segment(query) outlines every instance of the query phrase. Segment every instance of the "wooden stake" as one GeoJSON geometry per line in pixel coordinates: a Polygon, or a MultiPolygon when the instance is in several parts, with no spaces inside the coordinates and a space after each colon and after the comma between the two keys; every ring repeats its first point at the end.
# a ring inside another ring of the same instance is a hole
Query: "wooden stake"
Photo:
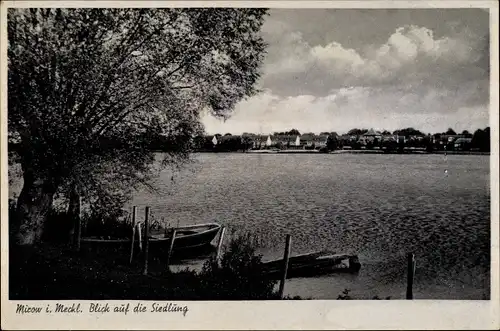
{"type": "Polygon", "coordinates": [[[149,223],[150,207],[146,205],[145,212],[145,223],[144,244],[144,264],[143,275],[147,275],[148,271],[148,267],[149,249],[149,223]]]}
{"type": "Polygon", "coordinates": [[[135,241],[136,229],[136,206],[133,206],[132,217],[132,231],[131,246],[131,250],[129,263],[132,263],[133,258],[135,241]]]}
{"type": "Polygon", "coordinates": [[[139,222],[136,224],[137,230],[138,235],[137,235],[139,243],[139,251],[141,252],[143,251],[143,247],[142,242],[143,241],[142,232],[141,223],[139,222]]]}
{"type": "Polygon", "coordinates": [[[167,266],[167,270],[170,270],[170,261],[173,250],[175,238],[176,236],[176,229],[173,229],[172,237],[171,237],[169,249],[167,257],[166,266],[167,266]]]}
{"type": "Polygon", "coordinates": [[[280,283],[279,292],[280,299],[283,299],[284,295],[284,289],[287,276],[287,272],[288,268],[289,260],[291,245],[291,235],[287,235],[286,238],[286,242],[284,256],[283,275],[280,283]]]}
{"type": "Polygon", "coordinates": [[[219,262],[221,257],[222,245],[224,239],[225,231],[226,228],[224,227],[222,227],[219,238],[217,246],[216,261],[218,265],[219,262]]]}
{"type": "Polygon", "coordinates": [[[414,274],[415,262],[414,255],[415,254],[409,253],[407,257],[407,288],[406,299],[411,300],[413,299],[413,291],[412,287],[413,287],[414,274]]]}

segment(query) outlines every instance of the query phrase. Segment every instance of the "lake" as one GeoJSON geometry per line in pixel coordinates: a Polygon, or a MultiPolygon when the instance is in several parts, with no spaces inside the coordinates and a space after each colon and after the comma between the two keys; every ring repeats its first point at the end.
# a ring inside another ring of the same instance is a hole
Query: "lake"
{"type": "Polygon", "coordinates": [[[355,298],[368,299],[374,296],[404,299],[406,288],[406,253],[413,252],[417,260],[414,287],[414,299],[490,299],[490,213],[489,156],[465,155],[440,155],[270,154],[195,154],[196,162],[177,175],[165,170],[156,181],[160,194],[138,191],[132,204],[139,206],[142,215],[144,206],[150,205],[155,218],[163,218],[172,225],[217,222],[228,227],[228,233],[251,232],[259,237],[260,251],[265,259],[278,258],[283,254],[285,234],[292,234],[292,254],[328,249],[340,253],[358,253],[362,267],[358,275],[338,274],[313,278],[300,278],[287,280],[285,293],[315,299],[335,299],[346,288],[351,290],[350,295],[355,298]]]}

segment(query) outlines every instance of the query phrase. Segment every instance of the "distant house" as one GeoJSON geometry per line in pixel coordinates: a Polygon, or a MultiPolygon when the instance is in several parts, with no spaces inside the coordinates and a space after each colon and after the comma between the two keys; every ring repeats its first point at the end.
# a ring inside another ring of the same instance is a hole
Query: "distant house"
{"type": "Polygon", "coordinates": [[[461,135],[434,135],[434,137],[438,142],[438,143],[442,145],[446,145],[452,143],[458,139],[462,138],[466,138],[465,136],[461,135]]]}
{"type": "Polygon", "coordinates": [[[267,137],[266,144],[267,147],[272,146],[273,142],[271,138],[271,135],[270,135],[267,137]]]}
{"type": "Polygon", "coordinates": [[[300,137],[298,134],[295,141],[295,144],[294,144],[296,147],[300,147],[301,143],[300,137]]]}
{"type": "Polygon", "coordinates": [[[300,144],[303,148],[307,147],[311,147],[314,145],[315,141],[315,134],[313,133],[304,133],[306,134],[302,134],[300,138],[300,144]]]}
{"type": "Polygon", "coordinates": [[[264,135],[254,135],[253,139],[254,143],[254,148],[256,149],[260,149],[265,147],[268,139],[268,136],[264,135]]]}
{"type": "Polygon", "coordinates": [[[325,134],[315,135],[317,134],[311,133],[307,133],[302,135],[296,139],[296,146],[299,139],[300,141],[300,145],[304,148],[308,147],[309,148],[319,148],[326,147],[328,142],[328,139],[329,135],[325,134]]]}
{"type": "Polygon", "coordinates": [[[373,130],[375,129],[370,129],[361,137],[365,138],[363,140],[367,142],[373,142],[376,138],[379,142],[382,138],[382,134],[378,131],[373,130]]]}
{"type": "Polygon", "coordinates": [[[315,136],[315,147],[318,148],[326,147],[328,142],[329,135],[325,134],[321,134],[317,136],[315,136]]]}
{"type": "Polygon", "coordinates": [[[301,147],[300,140],[300,136],[298,135],[284,135],[280,134],[278,135],[274,135],[272,140],[275,145],[280,144],[284,147],[289,148],[296,148],[301,147]]]}
{"type": "Polygon", "coordinates": [[[398,136],[396,135],[383,135],[382,138],[383,141],[396,142],[397,142],[398,138],[398,136]]]}
{"type": "Polygon", "coordinates": [[[471,146],[472,140],[472,138],[459,138],[454,141],[454,146],[455,150],[469,150],[471,146]]]}
{"type": "Polygon", "coordinates": [[[217,137],[215,136],[213,136],[212,142],[215,147],[218,143],[217,137]]]}

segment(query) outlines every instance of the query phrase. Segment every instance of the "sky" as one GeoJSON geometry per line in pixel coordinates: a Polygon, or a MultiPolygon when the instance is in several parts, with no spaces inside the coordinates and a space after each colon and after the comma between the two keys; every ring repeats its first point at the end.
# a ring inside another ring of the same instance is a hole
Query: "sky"
{"type": "Polygon", "coordinates": [[[239,103],[229,119],[223,121],[206,114],[202,114],[202,121],[208,134],[223,133],[239,134],[246,132],[267,134],[297,128],[301,133],[331,131],[343,133],[353,128],[368,128],[391,130],[412,127],[427,133],[444,132],[450,127],[457,131],[467,130],[472,131],[489,126],[489,13],[481,9],[271,9],[262,29],[262,36],[268,44],[266,57],[261,68],[262,76],[258,84],[262,92],[239,103]]]}

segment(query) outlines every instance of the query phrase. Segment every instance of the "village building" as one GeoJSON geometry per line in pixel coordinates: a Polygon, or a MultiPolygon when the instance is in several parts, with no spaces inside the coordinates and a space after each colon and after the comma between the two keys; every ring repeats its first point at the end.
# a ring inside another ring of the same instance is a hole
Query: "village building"
{"type": "Polygon", "coordinates": [[[315,136],[315,147],[318,148],[322,148],[327,146],[328,142],[329,135],[327,134],[321,134],[317,136],[315,136]]]}
{"type": "Polygon", "coordinates": [[[472,138],[459,138],[454,141],[454,149],[457,150],[468,150],[471,148],[472,138]]]}
{"type": "Polygon", "coordinates": [[[367,142],[373,142],[376,140],[381,141],[382,137],[382,134],[378,131],[376,131],[372,128],[371,128],[362,136],[364,141],[367,142]]]}
{"type": "Polygon", "coordinates": [[[274,145],[280,145],[281,148],[294,149],[301,148],[300,137],[299,135],[274,135],[273,138],[274,145]]]}
{"type": "Polygon", "coordinates": [[[300,143],[301,147],[305,148],[306,147],[312,147],[314,143],[314,138],[315,134],[313,133],[304,133],[306,134],[302,134],[300,138],[300,143]]]}
{"type": "Polygon", "coordinates": [[[271,139],[271,135],[268,135],[266,142],[266,146],[269,147],[273,145],[273,140],[271,139]]]}

